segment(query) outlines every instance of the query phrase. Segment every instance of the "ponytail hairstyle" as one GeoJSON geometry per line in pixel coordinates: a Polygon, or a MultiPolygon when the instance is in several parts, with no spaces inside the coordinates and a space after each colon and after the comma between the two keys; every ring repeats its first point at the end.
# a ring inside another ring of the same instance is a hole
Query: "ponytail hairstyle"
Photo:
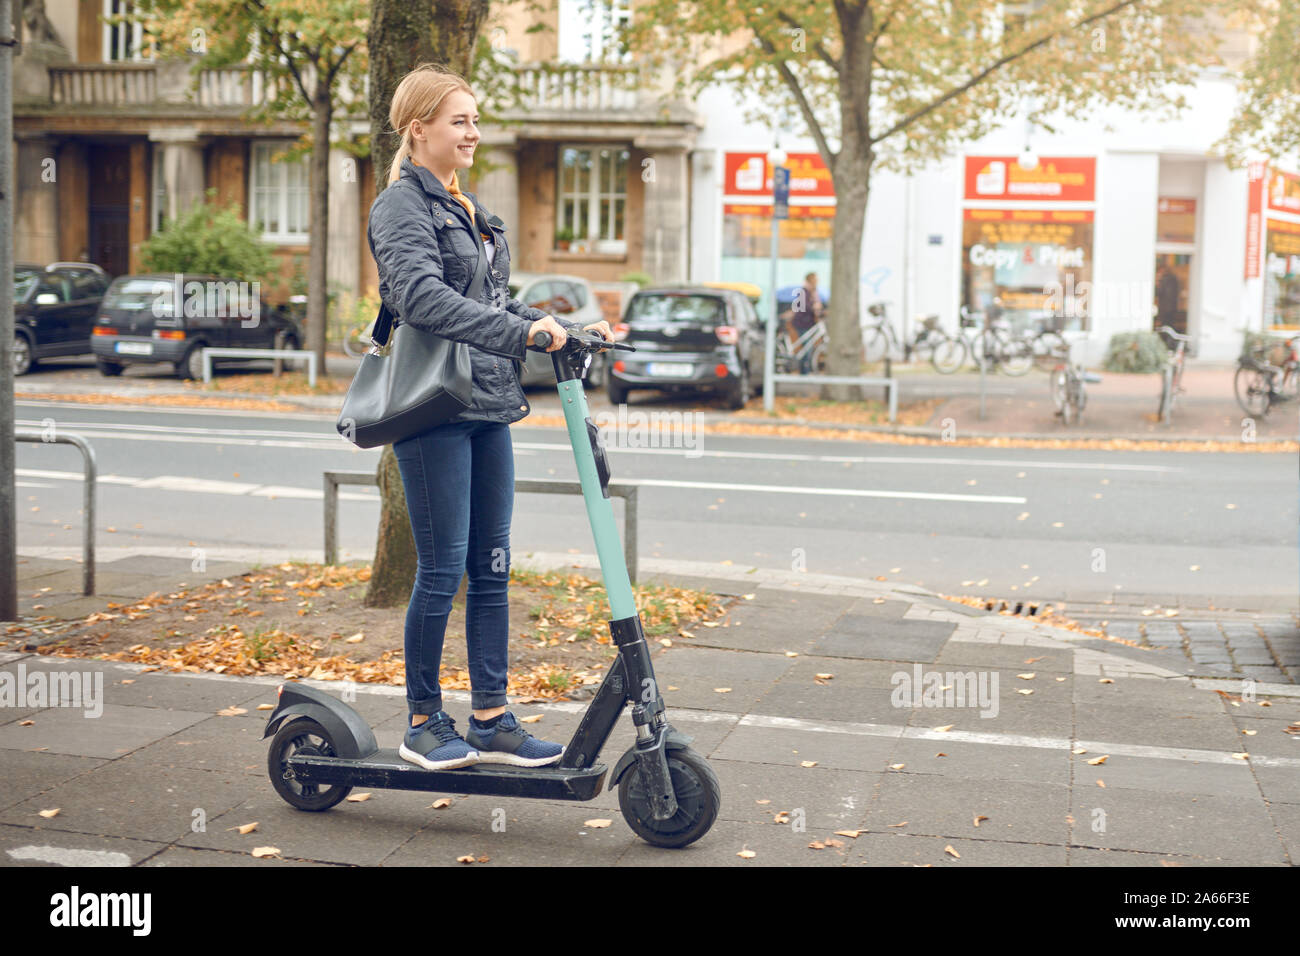
{"type": "Polygon", "coordinates": [[[431,123],[448,94],[455,91],[463,91],[473,96],[473,91],[466,80],[458,74],[430,63],[422,63],[404,76],[394,92],[390,106],[390,125],[402,138],[390,166],[388,183],[399,180],[402,162],[411,155],[410,123],[418,118],[422,123],[431,123]]]}

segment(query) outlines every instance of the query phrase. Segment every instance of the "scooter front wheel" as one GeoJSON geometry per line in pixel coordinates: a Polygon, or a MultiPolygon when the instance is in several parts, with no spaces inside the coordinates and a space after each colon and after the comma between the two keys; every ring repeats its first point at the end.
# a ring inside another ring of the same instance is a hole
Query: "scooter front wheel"
{"type": "Polygon", "coordinates": [[[298,718],[283,725],[272,740],[268,754],[268,772],[274,789],[289,804],[299,810],[322,811],[332,807],[344,799],[351,791],[353,787],[338,785],[323,788],[316,784],[303,784],[294,779],[288,761],[294,755],[336,756],[334,745],[327,731],[317,722],[309,718],[298,718]]]}
{"type": "Polygon", "coordinates": [[[656,820],[635,764],[624,773],[619,786],[619,803],[621,812],[631,829],[641,838],[652,845],[670,848],[680,848],[696,841],[708,831],[715,821],[720,808],[720,787],[717,779],[704,757],[688,748],[671,750],[666,755],[670,777],[678,804],[677,813],[667,820],[656,820]]]}

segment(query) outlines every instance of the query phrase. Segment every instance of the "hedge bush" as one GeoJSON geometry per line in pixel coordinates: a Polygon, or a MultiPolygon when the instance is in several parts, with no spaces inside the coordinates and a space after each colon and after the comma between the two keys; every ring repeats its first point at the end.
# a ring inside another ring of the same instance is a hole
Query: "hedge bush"
{"type": "Polygon", "coordinates": [[[1160,372],[1168,362],[1170,351],[1159,333],[1152,331],[1118,333],[1112,336],[1104,365],[1106,371],[1121,373],[1139,373],[1160,372]]]}
{"type": "Polygon", "coordinates": [[[216,205],[216,189],[209,189],[206,202],[196,204],[178,219],[165,222],[163,227],[140,246],[141,263],[146,272],[165,273],[209,274],[238,281],[263,282],[273,273],[274,261],[271,247],[239,216],[238,204],[216,205]]]}

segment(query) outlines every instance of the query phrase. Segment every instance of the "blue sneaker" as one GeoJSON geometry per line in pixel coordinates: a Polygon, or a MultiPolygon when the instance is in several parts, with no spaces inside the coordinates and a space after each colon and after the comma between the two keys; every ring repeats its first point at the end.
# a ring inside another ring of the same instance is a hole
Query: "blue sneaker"
{"type": "Polygon", "coordinates": [[[480,756],[455,730],[454,722],[445,712],[441,711],[418,726],[408,728],[398,752],[403,759],[430,770],[440,770],[460,768],[479,762],[480,756]]]}
{"type": "Polygon", "coordinates": [[[562,745],[538,739],[525,730],[512,712],[506,711],[492,728],[483,727],[476,719],[471,717],[469,730],[466,737],[467,745],[476,749],[480,761],[486,763],[500,763],[525,767],[538,767],[558,761],[565,750],[562,745]]]}

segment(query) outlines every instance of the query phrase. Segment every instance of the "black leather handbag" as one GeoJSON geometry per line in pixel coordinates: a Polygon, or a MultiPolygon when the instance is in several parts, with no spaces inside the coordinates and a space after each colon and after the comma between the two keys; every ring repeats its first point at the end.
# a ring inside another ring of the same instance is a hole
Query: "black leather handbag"
{"type": "MultiPolygon", "coordinates": [[[[348,390],[336,426],[340,434],[361,448],[377,447],[411,437],[437,425],[445,423],[470,406],[472,376],[469,346],[399,322],[393,330],[393,315],[382,301],[372,338],[377,347],[366,352],[348,390]]],[[[479,299],[487,269],[484,248],[479,244],[479,260],[466,297],[474,301],[479,299]]]]}

